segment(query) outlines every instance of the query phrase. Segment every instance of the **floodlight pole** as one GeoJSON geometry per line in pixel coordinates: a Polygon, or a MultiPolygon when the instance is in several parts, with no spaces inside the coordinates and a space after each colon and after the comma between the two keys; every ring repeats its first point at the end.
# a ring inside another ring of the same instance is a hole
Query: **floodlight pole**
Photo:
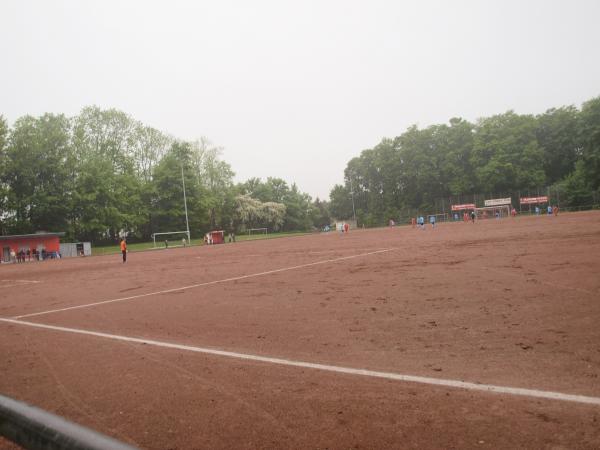
{"type": "Polygon", "coordinates": [[[354,198],[353,191],[353,186],[352,179],[350,176],[351,192],[352,203],[353,213],[353,218],[356,226],[357,226],[355,210],[354,198]]]}
{"type": "Polygon", "coordinates": [[[192,244],[191,243],[189,224],[188,216],[187,203],[186,195],[185,182],[183,168],[183,164],[181,167],[182,184],[183,188],[184,205],[186,221],[186,225],[188,241],[188,244],[192,244]]]}

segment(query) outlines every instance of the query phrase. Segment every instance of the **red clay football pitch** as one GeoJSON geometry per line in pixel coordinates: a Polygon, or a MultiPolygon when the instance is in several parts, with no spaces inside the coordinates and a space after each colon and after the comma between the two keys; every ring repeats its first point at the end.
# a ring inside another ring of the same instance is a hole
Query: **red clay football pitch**
{"type": "Polygon", "coordinates": [[[591,212],[440,225],[422,230],[404,227],[323,234],[232,244],[131,253],[124,265],[119,255],[0,266],[0,393],[46,409],[138,447],[153,449],[234,448],[600,448],[600,212],[591,212]]]}

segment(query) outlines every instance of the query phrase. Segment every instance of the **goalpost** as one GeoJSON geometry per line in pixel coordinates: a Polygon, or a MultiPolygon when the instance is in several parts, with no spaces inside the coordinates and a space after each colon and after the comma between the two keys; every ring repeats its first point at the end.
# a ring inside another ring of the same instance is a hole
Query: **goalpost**
{"type": "MultiPolygon", "coordinates": [[[[190,243],[190,237],[188,231],[178,231],[174,232],[167,232],[153,233],[152,235],[154,246],[155,249],[157,247],[156,242],[157,235],[158,236],[182,235],[183,234],[186,239],[187,245],[191,244],[190,243]]],[[[176,244],[172,246],[174,247],[178,247],[183,246],[180,244],[176,244]]]]}
{"type": "Polygon", "coordinates": [[[503,218],[510,217],[511,205],[501,205],[499,206],[495,206],[476,208],[475,209],[476,216],[478,220],[484,219],[488,219],[503,218]]]}
{"type": "Polygon", "coordinates": [[[252,228],[247,230],[249,236],[253,234],[262,234],[267,235],[268,233],[268,228],[252,228]]]}

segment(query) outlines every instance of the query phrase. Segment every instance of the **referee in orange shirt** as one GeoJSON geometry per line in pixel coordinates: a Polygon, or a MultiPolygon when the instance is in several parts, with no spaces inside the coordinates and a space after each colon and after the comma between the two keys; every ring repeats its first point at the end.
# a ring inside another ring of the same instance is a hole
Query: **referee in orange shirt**
{"type": "Polygon", "coordinates": [[[122,254],[123,262],[124,264],[126,262],[127,248],[125,238],[122,238],[120,245],[121,250],[122,254]]]}

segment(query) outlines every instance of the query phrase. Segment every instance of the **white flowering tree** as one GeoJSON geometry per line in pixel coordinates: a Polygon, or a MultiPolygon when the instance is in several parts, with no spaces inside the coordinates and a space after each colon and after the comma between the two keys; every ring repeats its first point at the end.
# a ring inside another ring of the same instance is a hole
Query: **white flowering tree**
{"type": "Polygon", "coordinates": [[[263,226],[273,229],[275,231],[279,230],[283,224],[286,211],[285,205],[281,203],[271,202],[262,202],[253,198],[248,194],[236,196],[236,218],[238,223],[244,228],[263,226]]]}

